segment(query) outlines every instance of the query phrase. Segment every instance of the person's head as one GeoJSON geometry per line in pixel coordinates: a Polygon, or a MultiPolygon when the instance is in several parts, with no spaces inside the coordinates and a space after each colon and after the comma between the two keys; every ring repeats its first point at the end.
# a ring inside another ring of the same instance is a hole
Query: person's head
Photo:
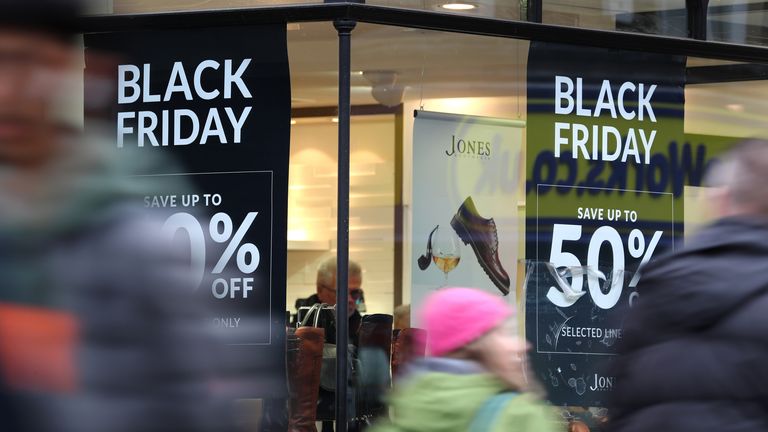
{"type": "Polygon", "coordinates": [[[486,370],[498,378],[511,388],[523,390],[527,387],[524,369],[524,361],[528,346],[527,342],[515,334],[514,311],[499,297],[473,288],[446,288],[435,292],[426,299],[421,311],[422,324],[427,332],[429,352],[432,356],[458,358],[476,361],[486,370]]]}
{"type": "Polygon", "coordinates": [[[397,306],[394,310],[394,323],[393,327],[396,329],[403,329],[411,327],[410,322],[411,308],[409,304],[402,304],[404,305],[397,306]]]}
{"type": "MultiPolygon", "coordinates": [[[[337,303],[336,296],[336,287],[337,265],[335,256],[328,259],[321,264],[317,271],[316,288],[318,297],[322,303],[333,305],[337,303]]],[[[348,288],[349,292],[348,301],[349,312],[352,313],[355,309],[357,305],[357,301],[362,299],[362,271],[359,264],[350,260],[348,268],[348,288]]]]}
{"type": "Polygon", "coordinates": [[[57,116],[61,106],[61,95],[71,92],[71,80],[67,79],[77,58],[74,40],[77,20],[80,9],[76,0],[4,0],[0,6],[0,163],[16,166],[39,165],[51,156],[60,125],[57,116]]]}
{"type": "Polygon", "coordinates": [[[723,217],[743,215],[750,215],[768,219],[768,192],[760,186],[768,172],[768,140],[758,139],[750,139],[738,143],[709,170],[705,179],[705,185],[711,188],[708,195],[709,200],[713,205],[717,217],[723,217]]]}

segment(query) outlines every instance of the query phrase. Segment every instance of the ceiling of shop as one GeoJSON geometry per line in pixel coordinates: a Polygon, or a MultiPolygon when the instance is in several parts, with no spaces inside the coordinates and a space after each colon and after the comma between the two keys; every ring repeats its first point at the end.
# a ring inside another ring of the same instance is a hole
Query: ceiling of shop
{"type": "MultiPolygon", "coordinates": [[[[372,96],[372,84],[360,71],[393,71],[396,76],[395,85],[403,88],[403,101],[416,101],[420,99],[449,98],[513,97],[519,94],[525,95],[525,72],[528,47],[527,41],[393,27],[360,23],[353,33],[353,54],[352,103],[357,105],[378,103],[372,96]]],[[[726,135],[764,135],[762,118],[768,115],[768,101],[762,96],[768,93],[768,81],[742,82],[688,86],[686,93],[686,130],[702,133],[726,135]]],[[[288,32],[294,107],[321,106],[334,106],[337,102],[337,35],[331,23],[301,23],[288,32]]],[[[714,59],[688,58],[688,67],[725,65],[733,63],[714,59]]]]}
{"type": "MultiPolygon", "coordinates": [[[[354,104],[377,103],[372,94],[373,84],[378,81],[369,79],[371,72],[393,72],[395,83],[381,83],[378,87],[386,94],[402,91],[405,98],[437,98],[476,96],[514,96],[524,80],[524,66],[527,55],[527,41],[523,41],[365,24],[359,24],[353,33],[352,52],[352,68],[355,73],[352,78],[352,96],[354,104]]],[[[296,107],[334,105],[337,97],[337,35],[330,23],[308,23],[288,32],[292,80],[296,107]]]]}
{"type": "MultiPolygon", "coordinates": [[[[405,99],[428,98],[515,96],[519,90],[524,90],[528,41],[413,29],[360,23],[353,32],[352,46],[353,56],[352,98],[355,105],[377,103],[371,94],[373,85],[360,71],[391,71],[396,75],[395,86],[403,88],[405,99]]],[[[295,107],[335,105],[337,97],[337,34],[331,23],[303,23],[291,25],[288,34],[290,58],[295,107]]],[[[734,63],[721,60],[689,57],[687,65],[691,67],[724,65],[734,63]]]]}

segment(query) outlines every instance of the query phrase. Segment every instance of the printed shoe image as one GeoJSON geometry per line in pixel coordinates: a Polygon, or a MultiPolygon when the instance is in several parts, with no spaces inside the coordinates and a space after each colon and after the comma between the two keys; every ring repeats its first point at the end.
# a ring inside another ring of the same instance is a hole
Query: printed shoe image
{"type": "Polygon", "coordinates": [[[480,216],[470,195],[461,205],[451,221],[451,225],[464,243],[471,246],[479,263],[494,284],[504,295],[508,295],[510,290],[510,279],[500,262],[498,254],[498,238],[496,226],[493,219],[486,219],[480,216]]]}

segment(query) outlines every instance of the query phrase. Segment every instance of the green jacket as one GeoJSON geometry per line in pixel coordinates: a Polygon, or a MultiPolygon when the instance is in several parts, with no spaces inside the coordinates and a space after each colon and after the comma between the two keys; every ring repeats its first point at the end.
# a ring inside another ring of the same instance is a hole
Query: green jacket
{"type": "MultiPolygon", "coordinates": [[[[392,420],[373,427],[372,432],[394,432],[467,431],[481,406],[491,397],[506,390],[504,385],[492,376],[478,371],[467,373],[446,372],[430,370],[411,377],[394,391],[390,398],[392,410],[392,420]]],[[[546,432],[558,430],[553,409],[529,394],[523,393],[513,398],[498,414],[490,432],[546,432]]]]}

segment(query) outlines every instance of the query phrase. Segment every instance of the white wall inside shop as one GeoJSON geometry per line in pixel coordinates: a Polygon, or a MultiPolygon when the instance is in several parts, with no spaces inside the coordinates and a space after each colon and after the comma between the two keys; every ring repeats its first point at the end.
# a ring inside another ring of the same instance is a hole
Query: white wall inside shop
{"type": "MultiPolygon", "coordinates": [[[[395,193],[395,121],[393,115],[353,116],[351,128],[350,223],[350,258],[360,263],[363,269],[363,285],[368,313],[392,313],[394,293],[394,215],[395,193]]],[[[316,271],[320,263],[336,254],[337,181],[337,125],[328,118],[297,119],[291,130],[291,149],[289,191],[287,291],[287,307],[292,311],[296,299],[306,297],[315,292],[316,271]]]]}

